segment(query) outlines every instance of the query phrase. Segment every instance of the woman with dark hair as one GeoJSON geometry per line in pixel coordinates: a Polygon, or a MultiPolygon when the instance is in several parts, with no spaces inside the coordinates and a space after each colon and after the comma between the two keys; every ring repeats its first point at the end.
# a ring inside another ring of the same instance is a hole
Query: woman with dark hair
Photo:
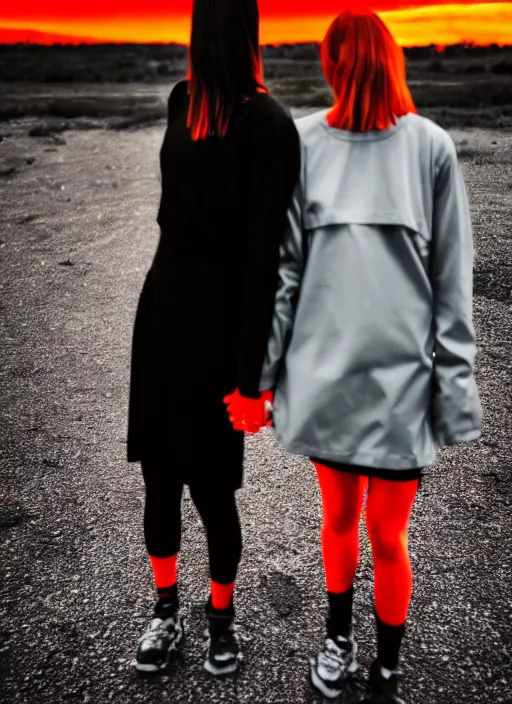
{"type": "Polygon", "coordinates": [[[161,150],[162,193],[158,219],[161,232],[159,245],[139,299],[133,338],[128,437],[128,462],[140,461],[146,489],[144,533],[158,595],[154,617],[140,641],[136,659],[137,670],[151,672],[166,668],[168,653],[180,644],[184,627],[178,601],[177,558],[180,546],[182,489],[186,484],[205,527],[208,544],[211,588],[207,606],[209,645],[205,668],[215,676],[236,672],[242,657],[234,629],[233,591],[243,542],[234,494],[242,485],[244,432],[233,429],[225,413],[223,398],[234,391],[258,403],[260,376],[272,320],[280,247],[286,224],[286,214],[299,173],[300,141],[292,119],[270,96],[262,81],[257,0],[194,0],[188,79],[177,84],[169,97],[167,129],[161,150]]]}
{"type": "MultiPolygon", "coordinates": [[[[397,666],[412,590],[412,577],[407,538],[408,523],[423,467],[434,464],[438,447],[471,441],[481,436],[481,408],[474,373],[476,347],[472,318],[472,281],[473,247],[469,208],[454,143],[445,130],[418,115],[406,83],[404,55],[379,17],[370,12],[344,12],[331,24],[321,48],[323,71],[335,95],[335,106],[296,121],[302,144],[301,176],[294,195],[282,250],[273,328],[259,389],[275,392],[274,419],[277,437],[287,451],[313,459],[323,502],[322,544],[329,609],[325,647],[311,662],[312,684],[326,697],[338,697],[347,678],[358,669],[352,626],[353,585],[359,557],[358,529],[366,491],[366,522],[374,560],[374,603],[377,626],[377,656],[369,672],[372,704],[398,704],[397,666]]],[[[262,416],[264,399],[259,404],[227,403],[234,426],[254,427],[253,408],[262,416]]]]}

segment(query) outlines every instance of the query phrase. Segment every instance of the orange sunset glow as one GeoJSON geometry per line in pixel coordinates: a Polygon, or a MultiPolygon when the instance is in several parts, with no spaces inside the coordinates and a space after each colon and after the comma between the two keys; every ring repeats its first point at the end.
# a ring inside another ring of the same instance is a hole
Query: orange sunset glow
{"type": "MultiPolygon", "coordinates": [[[[453,44],[462,42],[512,44],[512,2],[445,2],[432,0],[413,3],[402,0],[384,0],[380,2],[337,2],[333,0],[260,0],[261,30],[261,43],[321,41],[332,18],[344,7],[370,6],[377,11],[388,25],[399,43],[403,45],[453,44]]],[[[8,42],[15,34],[20,41],[20,34],[11,30],[30,30],[69,37],[86,37],[89,41],[98,40],[121,42],[188,42],[192,0],[146,0],[142,2],[131,0],[90,0],[84,3],[55,0],[2,0],[0,7],[0,41],[8,42]]]]}

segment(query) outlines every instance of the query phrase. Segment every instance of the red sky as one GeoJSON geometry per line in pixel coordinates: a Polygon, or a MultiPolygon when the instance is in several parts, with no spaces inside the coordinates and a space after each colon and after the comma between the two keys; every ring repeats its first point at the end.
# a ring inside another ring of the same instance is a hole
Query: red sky
{"type": "MultiPolygon", "coordinates": [[[[273,43],[299,41],[316,41],[322,38],[331,20],[343,7],[367,5],[378,11],[390,27],[399,43],[406,45],[445,44],[467,41],[485,44],[489,43],[512,44],[512,2],[475,2],[471,0],[448,3],[444,0],[425,0],[416,3],[403,0],[392,0],[349,2],[345,0],[259,0],[261,20],[261,43],[273,43]]],[[[188,41],[192,0],[0,0],[0,27],[8,29],[30,29],[69,35],[95,37],[118,41],[176,41],[184,43],[188,41]]]]}

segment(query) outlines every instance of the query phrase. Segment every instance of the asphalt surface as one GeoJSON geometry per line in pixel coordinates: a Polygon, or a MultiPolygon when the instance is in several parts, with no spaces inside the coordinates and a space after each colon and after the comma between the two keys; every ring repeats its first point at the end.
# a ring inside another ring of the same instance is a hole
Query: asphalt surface
{"type": "MultiPolygon", "coordinates": [[[[137,299],[157,243],[156,212],[159,194],[158,155],[163,127],[123,133],[104,131],[67,133],[63,138],[28,138],[29,122],[1,127],[0,158],[0,666],[0,702],[34,704],[70,702],[145,704],[194,703],[300,704],[320,701],[308,684],[308,657],[322,644],[325,603],[319,543],[320,507],[318,492],[309,462],[282,453],[269,429],[247,440],[246,482],[239,496],[245,543],[236,601],[246,663],[238,679],[212,682],[202,668],[203,605],[208,593],[206,546],[201,524],[187,496],[184,502],[184,533],[180,575],[181,595],[188,617],[188,634],[183,652],[170,666],[169,673],[156,679],[138,679],[131,665],[138,639],[150,616],[155,597],[142,534],[143,485],[138,466],[125,463],[126,416],[131,332],[137,299]]],[[[478,442],[441,452],[437,465],[429,470],[415,505],[409,536],[416,581],[402,661],[402,695],[407,704],[479,704],[512,702],[511,650],[511,575],[512,295],[512,134],[469,130],[456,136],[466,152],[463,163],[473,210],[477,256],[475,279],[475,316],[479,345],[478,377],[485,413],[484,437],[478,442]]],[[[367,669],[375,653],[371,557],[363,530],[363,550],[356,586],[355,627],[363,673],[340,702],[355,702],[364,688],[367,669]]],[[[211,456],[212,469],[222,458],[211,456]]]]}

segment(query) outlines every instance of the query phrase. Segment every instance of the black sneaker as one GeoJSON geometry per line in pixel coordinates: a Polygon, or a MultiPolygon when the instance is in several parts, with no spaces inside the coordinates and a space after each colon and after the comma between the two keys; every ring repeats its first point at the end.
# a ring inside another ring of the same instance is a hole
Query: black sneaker
{"type": "Polygon", "coordinates": [[[317,656],[310,659],[310,676],[312,684],[324,697],[333,699],[339,696],[342,692],[348,679],[357,672],[359,666],[356,659],[357,645],[351,634],[347,637],[337,636],[328,636],[325,641],[324,648],[317,656]]]}
{"type": "Polygon", "coordinates": [[[397,696],[399,671],[393,671],[390,677],[386,678],[382,672],[380,661],[376,660],[372,664],[370,670],[369,680],[371,695],[369,698],[363,700],[362,704],[405,704],[403,700],[397,696]]]}
{"type": "Polygon", "coordinates": [[[183,617],[180,613],[176,603],[163,604],[159,602],[155,608],[155,615],[144,634],[140,638],[136,657],[135,668],[141,672],[152,673],[164,670],[168,662],[169,654],[178,648],[184,637],[184,626],[183,617]]]}
{"type": "Polygon", "coordinates": [[[215,676],[221,676],[236,673],[239,668],[243,658],[234,623],[234,610],[232,606],[224,611],[213,609],[209,600],[206,608],[209,625],[205,633],[207,640],[206,646],[208,651],[204,666],[209,673],[215,676]]]}

